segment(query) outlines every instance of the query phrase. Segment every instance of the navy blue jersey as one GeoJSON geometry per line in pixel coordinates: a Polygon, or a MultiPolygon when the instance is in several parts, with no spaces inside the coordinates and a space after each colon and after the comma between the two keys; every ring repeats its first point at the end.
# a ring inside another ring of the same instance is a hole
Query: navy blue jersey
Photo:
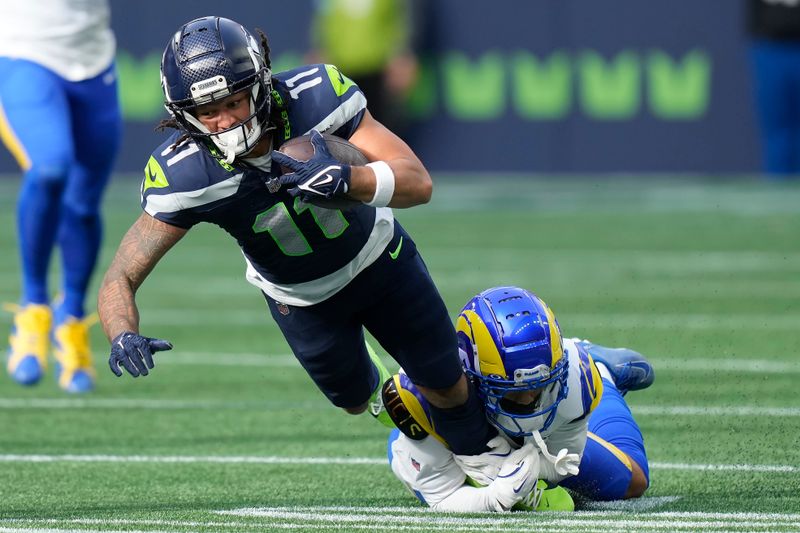
{"type": "MultiPolygon", "coordinates": [[[[154,151],[148,162],[142,187],[142,206],[146,212],[161,221],[187,229],[202,221],[218,225],[234,237],[242,249],[248,262],[248,279],[269,294],[288,302],[287,293],[299,293],[297,305],[313,303],[346,283],[373,260],[375,247],[383,248],[391,238],[393,220],[389,209],[376,209],[363,204],[346,212],[321,208],[292,197],[283,189],[273,194],[264,185],[272,174],[243,164],[227,165],[193,140],[172,148],[180,133],[175,133],[154,151]],[[296,286],[320,281],[299,291],[296,286]],[[375,230],[382,221],[382,229],[375,230]]],[[[332,65],[306,65],[278,74],[273,78],[275,99],[282,110],[283,124],[273,135],[273,145],[277,147],[287,139],[307,134],[312,128],[348,139],[360,124],[366,109],[366,101],[360,89],[332,65]]]]}

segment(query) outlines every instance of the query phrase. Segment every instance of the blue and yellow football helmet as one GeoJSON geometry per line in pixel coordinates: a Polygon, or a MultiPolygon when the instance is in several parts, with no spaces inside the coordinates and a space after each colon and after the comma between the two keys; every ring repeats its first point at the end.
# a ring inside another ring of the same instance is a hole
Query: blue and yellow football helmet
{"type": "Polygon", "coordinates": [[[482,292],[469,301],[458,317],[456,327],[466,373],[474,381],[491,422],[511,436],[520,437],[530,436],[533,432],[546,430],[554,420],[558,404],[567,396],[568,360],[564,353],[561,333],[553,313],[543,301],[531,292],[517,287],[495,287],[482,292]],[[509,400],[508,393],[537,390],[539,396],[528,406],[509,400]]]}

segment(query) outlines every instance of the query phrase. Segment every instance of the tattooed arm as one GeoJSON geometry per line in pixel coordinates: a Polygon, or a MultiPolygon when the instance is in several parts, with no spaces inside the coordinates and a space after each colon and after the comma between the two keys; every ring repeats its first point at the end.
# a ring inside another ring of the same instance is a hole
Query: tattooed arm
{"type": "Polygon", "coordinates": [[[110,341],[124,331],[139,333],[139,315],[135,300],[135,294],[141,284],[165,253],[186,234],[187,230],[167,224],[156,219],[146,213],[142,213],[123,238],[99,289],[97,310],[106,335],[110,341]]]}

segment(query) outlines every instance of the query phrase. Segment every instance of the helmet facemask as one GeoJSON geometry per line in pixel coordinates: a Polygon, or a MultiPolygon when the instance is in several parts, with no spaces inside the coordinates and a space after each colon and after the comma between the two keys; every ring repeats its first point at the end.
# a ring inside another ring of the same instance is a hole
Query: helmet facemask
{"type": "Polygon", "coordinates": [[[250,84],[236,90],[228,88],[225,79],[220,76],[193,84],[192,91],[198,95],[191,99],[175,102],[168,102],[166,106],[183,130],[195,139],[207,142],[212,141],[223,155],[226,162],[230,164],[236,158],[247,154],[256,146],[265,133],[273,128],[267,127],[270,105],[270,94],[269,70],[265,68],[254,77],[250,84]],[[244,120],[227,129],[211,133],[196,116],[197,109],[203,105],[220,101],[240,91],[248,91],[249,116],[244,120]],[[203,85],[211,89],[211,92],[202,93],[203,85]]]}
{"type": "Polygon", "coordinates": [[[538,378],[516,381],[504,379],[498,376],[481,376],[472,370],[467,370],[477,385],[479,396],[484,400],[487,416],[491,423],[509,435],[515,437],[529,437],[535,431],[543,431],[549,428],[554,419],[558,405],[566,396],[568,390],[567,383],[566,358],[562,358],[552,370],[543,365],[539,368],[545,372],[538,378]],[[522,405],[507,398],[510,392],[539,391],[539,395],[531,404],[522,405]]]}
{"type": "Polygon", "coordinates": [[[161,81],[166,99],[165,106],[181,130],[209,149],[214,156],[225,160],[229,165],[236,158],[250,153],[266,133],[275,128],[269,127],[271,100],[271,73],[268,60],[259,49],[255,39],[240,25],[230,20],[217,17],[206,17],[189,23],[176,33],[166,50],[162,62],[161,81]],[[222,131],[211,132],[198,118],[197,109],[204,105],[218,102],[240,92],[247,92],[249,115],[245,119],[222,131]]]}

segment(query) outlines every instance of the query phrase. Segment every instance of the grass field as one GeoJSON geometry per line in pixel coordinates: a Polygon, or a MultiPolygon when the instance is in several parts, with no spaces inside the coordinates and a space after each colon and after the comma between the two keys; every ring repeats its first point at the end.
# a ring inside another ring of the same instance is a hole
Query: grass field
{"type": "MultiPolygon", "coordinates": [[[[157,356],[157,367],[148,378],[115,378],[106,367],[107,345],[98,327],[92,331],[99,387],[92,395],[78,397],[61,394],[50,375],[37,387],[24,389],[0,377],[0,532],[15,531],[451,531],[799,531],[800,525],[800,185],[770,184],[753,179],[649,178],[514,178],[441,176],[431,205],[395,213],[417,242],[453,316],[470,295],[495,284],[518,284],[534,290],[552,306],[565,334],[637,349],[650,356],[658,372],[654,387],[627,397],[646,438],[652,473],[652,486],[643,500],[610,506],[588,505],[575,514],[435,515],[424,510],[394,479],[384,460],[386,431],[368,416],[351,417],[330,406],[291,356],[259,293],[243,280],[244,264],[234,242],[215,227],[196,228],[161,262],[139,293],[143,334],[171,339],[176,349],[157,356]]],[[[19,282],[13,228],[16,179],[0,179],[0,299],[15,301],[19,282]]],[[[138,214],[138,177],[115,180],[106,200],[107,239],[100,263],[104,271],[123,232],[138,214]]],[[[0,322],[3,332],[11,325],[7,313],[0,322]]]]}

